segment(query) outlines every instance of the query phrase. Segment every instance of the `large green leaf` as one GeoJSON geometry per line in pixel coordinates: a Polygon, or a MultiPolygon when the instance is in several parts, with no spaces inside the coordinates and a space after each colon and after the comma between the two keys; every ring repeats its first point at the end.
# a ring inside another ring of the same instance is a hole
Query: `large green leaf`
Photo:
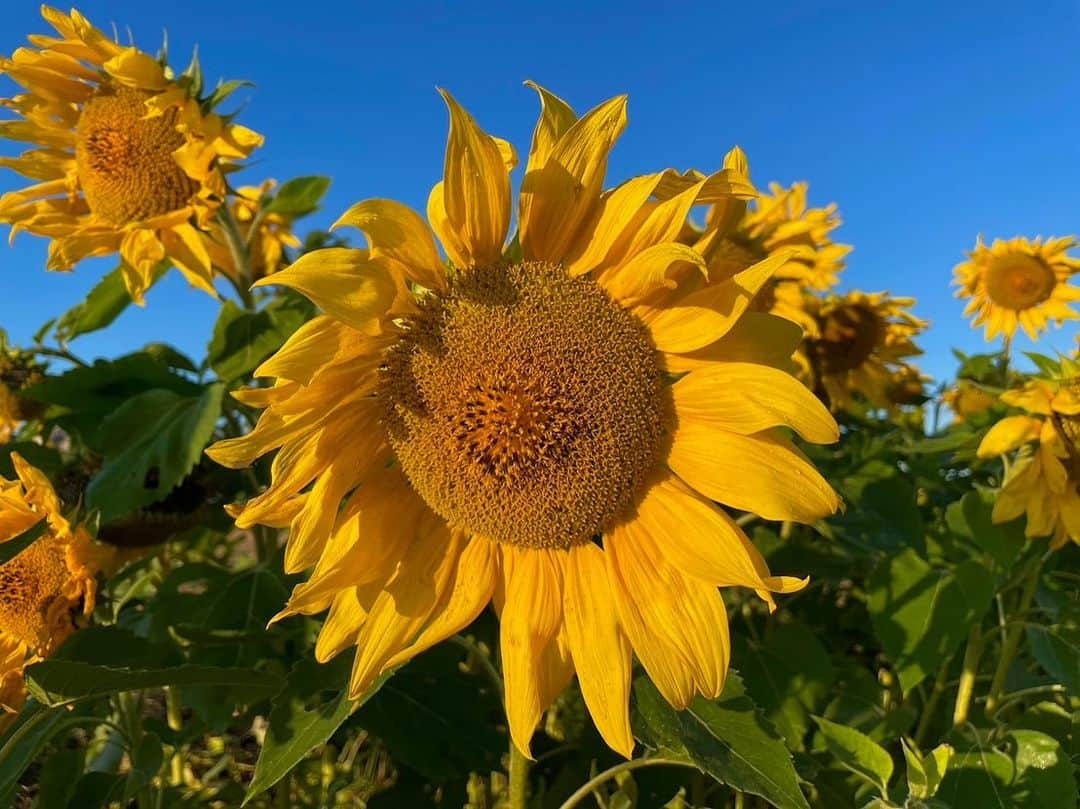
{"type": "Polygon", "coordinates": [[[24,708],[17,722],[5,735],[0,750],[0,805],[7,806],[13,804],[13,793],[23,773],[39,755],[50,740],[60,733],[75,725],[85,721],[86,717],[80,715],[79,710],[70,711],[62,709],[49,710],[35,703],[28,703],[24,708]]]}
{"type": "Polygon", "coordinates": [[[138,395],[121,406],[101,426],[101,440],[105,456],[103,467],[87,488],[87,505],[101,511],[102,522],[106,522],[164,498],[193,468],[213,434],[215,424],[220,415],[224,385],[217,383],[208,386],[197,396],[184,396],[167,389],[150,390],[138,395]]]}
{"type": "Polygon", "coordinates": [[[1038,731],[1014,730],[1007,735],[1001,748],[974,748],[955,755],[937,793],[937,797],[954,807],[976,807],[983,809],[1074,809],[1077,805],[1077,791],[1069,758],[1055,739],[1038,731]]]}
{"type": "Polygon", "coordinates": [[[895,464],[874,457],[840,482],[840,490],[849,506],[847,512],[837,520],[845,534],[867,545],[892,552],[909,547],[923,548],[925,531],[922,517],[916,503],[917,493],[913,482],[899,471],[895,464]]]}
{"type": "Polygon", "coordinates": [[[240,668],[232,668],[186,665],[157,668],[132,668],[97,665],[79,661],[50,659],[29,667],[26,672],[27,689],[44,705],[53,706],[68,705],[92,698],[139,689],[173,686],[204,686],[227,687],[236,700],[248,703],[272,696],[284,686],[283,679],[271,672],[240,668]]]}
{"type": "MultiPolygon", "coordinates": [[[[132,302],[124,282],[122,269],[118,267],[108,273],[93,287],[84,300],[58,318],[55,325],[56,336],[65,341],[73,339],[78,336],[104,328],[112,323],[132,302]]],[[[167,269],[167,264],[156,269],[151,279],[151,285],[159,279],[167,269]]]]}
{"type": "Polygon", "coordinates": [[[301,659],[289,673],[286,688],[275,700],[269,719],[269,724],[253,777],[244,800],[245,804],[275,784],[313,749],[325,743],[330,737],[354,711],[381,688],[387,677],[381,677],[359,701],[348,700],[347,689],[351,660],[348,655],[342,655],[329,664],[321,665],[312,659],[301,659]]]}
{"type": "Polygon", "coordinates": [[[841,765],[865,778],[877,786],[884,797],[888,797],[888,785],[893,773],[894,765],[889,753],[866,735],[853,728],[832,722],[816,715],[814,719],[825,741],[825,746],[841,765]]]}
{"type": "Polygon", "coordinates": [[[277,191],[267,206],[266,211],[291,217],[303,216],[316,210],[322,198],[330,186],[330,178],[321,176],[305,176],[292,179],[284,183],[277,191]]]}
{"type": "Polygon", "coordinates": [[[939,668],[959,646],[973,624],[981,620],[991,602],[994,592],[994,579],[990,571],[974,560],[962,562],[951,570],[934,568],[913,550],[907,549],[896,555],[885,558],[872,573],[867,583],[869,609],[875,632],[895,666],[902,689],[905,693],[939,668]]]}
{"type": "Polygon", "coordinates": [[[214,333],[207,350],[209,363],[221,381],[229,382],[246,376],[281,346],[290,335],[311,316],[314,310],[307,300],[298,295],[282,294],[261,311],[248,313],[231,301],[225,301],[214,328],[214,333]]]}
{"type": "Polygon", "coordinates": [[[717,780],[741,791],[761,796],[780,809],[808,809],[790,754],[776,729],[764,718],[744,691],[742,680],[730,670],[723,695],[715,703],[698,697],[685,712],[676,712],[664,699],[646,675],[641,675],[634,679],[632,720],[635,736],[661,756],[695,766],[717,780]]]}
{"type": "Polygon", "coordinates": [[[1018,557],[1025,544],[1023,521],[1018,520],[1003,524],[993,524],[992,513],[995,496],[992,492],[981,490],[967,492],[960,501],[952,503],[948,508],[946,514],[947,525],[953,534],[966,540],[993,559],[1001,569],[1007,570],[1018,557]]]}

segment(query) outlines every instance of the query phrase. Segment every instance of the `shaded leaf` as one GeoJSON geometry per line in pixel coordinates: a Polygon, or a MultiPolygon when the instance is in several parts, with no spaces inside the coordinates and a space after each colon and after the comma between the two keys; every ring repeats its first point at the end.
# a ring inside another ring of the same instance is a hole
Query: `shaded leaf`
{"type": "Polygon", "coordinates": [[[46,532],[48,528],[48,522],[43,518],[33,526],[20,534],[0,544],[0,565],[10,561],[46,532]]]}
{"type": "MultiPolygon", "coordinates": [[[[55,325],[56,336],[62,341],[69,341],[78,336],[102,329],[111,324],[132,302],[124,282],[122,269],[117,267],[105,275],[91,290],[83,301],[66,312],[57,319],[55,325]]],[[[161,278],[169,265],[163,265],[155,270],[150,281],[151,285],[161,278]]]]}
{"type": "Polygon", "coordinates": [[[1025,544],[1023,521],[1018,520],[1003,524],[993,524],[992,512],[996,494],[985,490],[975,490],[965,494],[960,501],[952,503],[946,511],[946,521],[949,528],[954,534],[967,540],[982,551],[990,555],[1002,569],[1008,569],[1018,557],[1025,544]]]}
{"type": "Polygon", "coordinates": [[[330,178],[321,176],[306,176],[292,179],[283,184],[266,207],[267,213],[274,213],[294,217],[298,217],[312,212],[317,209],[320,202],[330,185],[330,178]]]}
{"type": "Polygon", "coordinates": [[[888,795],[888,784],[893,774],[894,766],[892,759],[888,752],[864,734],[852,728],[832,722],[816,715],[813,719],[818,726],[828,749],[841,765],[877,785],[883,797],[888,795]]]}
{"type": "Polygon", "coordinates": [[[230,382],[250,374],[260,363],[280,348],[290,335],[312,315],[314,310],[310,303],[299,295],[283,294],[259,312],[246,312],[231,301],[225,301],[215,325],[213,336],[208,346],[208,362],[222,381],[230,382]]]}

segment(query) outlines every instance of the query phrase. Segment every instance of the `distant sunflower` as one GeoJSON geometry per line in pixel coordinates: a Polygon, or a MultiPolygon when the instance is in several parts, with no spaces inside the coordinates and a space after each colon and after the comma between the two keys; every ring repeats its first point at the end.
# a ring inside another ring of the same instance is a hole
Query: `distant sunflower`
{"type": "Polygon", "coordinates": [[[996,397],[971,381],[966,379],[958,379],[955,385],[942,394],[942,401],[954,413],[954,423],[964,422],[968,417],[987,411],[998,401],[996,397]]]}
{"type": "Polygon", "coordinates": [[[11,453],[18,480],[0,479],[0,544],[24,533],[43,519],[47,521],[47,532],[13,558],[0,565],[0,709],[11,712],[19,709],[25,696],[22,686],[22,669],[28,664],[46,657],[75,631],[77,615],[90,615],[95,605],[97,572],[109,563],[113,550],[94,543],[82,525],[73,526],[62,516],[59,501],[48,479],[16,453],[11,453]]]}
{"type": "Polygon", "coordinates": [[[914,343],[914,338],[926,328],[926,323],[907,310],[916,303],[913,298],[895,298],[886,293],[867,293],[852,291],[840,296],[834,295],[823,298],[807,295],[807,307],[816,321],[816,336],[808,336],[803,347],[809,372],[809,383],[834,410],[851,408],[856,397],[862,397],[875,407],[886,408],[898,403],[890,393],[903,383],[908,383],[919,373],[909,365],[908,359],[922,353],[914,343]]]}
{"type": "Polygon", "coordinates": [[[838,428],[827,410],[795,379],[765,362],[786,362],[797,339],[778,317],[744,315],[754,294],[786,258],[782,255],[712,284],[701,254],[676,241],[691,206],[754,193],[740,172],[725,169],[709,177],[664,171],[602,189],[609,151],[626,125],[626,98],[614,98],[579,118],[564,101],[537,87],[543,103],[519,197],[519,236],[507,248],[514,150],[489,135],[445,92],[451,122],[443,176],[428,200],[428,218],[451,262],[444,265],[427,223],[408,207],[386,199],[360,202],[338,221],[365,231],[370,248],[316,250],[265,281],[300,290],[327,313],[301,328],[257,373],[277,378],[273,386],[239,392],[240,400],[266,409],[250,435],[220,442],[207,451],[218,462],[238,469],[277,449],[270,489],[233,511],[239,525],[292,526],[284,562],[290,571],[316,566],[281,615],[330,610],[315,647],[320,661],[357,646],[349,694],[360,695],[378,676],[467,626],[492,600],[499,612],[508,719],[514,743],[526,754],[540,715],[577,672],[586,704],[608,744],[626,756],[633,748],[628,716],[632,648],[667,700],[682,709],[699,693],[714,697],[722,690],[731,652],[720,586],[748,586],[764,598],[802,588],[805,580],[773,576],[742,530],[712,500],[774,520],[813,521],[837,509],[837,495],[782,431],[790,427],[811,442],[834,442],[838,428]],[[690,370],[675,382],[664,370],[690,370]]]}
{"type": "Polygon", "coordinates": [[[163,261],[177,266],[191,284],[214,295],[211,263],[201,233],[226,195],[225,171],[230,163],[244,159],[262,142],[261,136],[210,111],[213,101],[198,99],[198,82],[188,75],[176,79],[168,66],[136,48],[115,43],[74,9],[69,16],[46,6],[42,14],[60,36],[29,36],[32,48],[20,48],[9,58],[0,59],[0,70],[28,91],[0,103],[19,118],[0,122],[0,137],[35,145],[18,157],[0,158],[1,164],[37,182],[0,198],[0,222],[51,239],[47,268],[68,271],[84,258],[120,253],[125,282],[132,297],[139,303],[163,261]]]}
{"type": "Polygon", "coordinates": [[[1021,450],[1010,465],[995,504],[992,517],[995,523],[1011,521],[1026,513],[1026,537],[1051,536],[1051,547],[1060,548],[1068,539],[1080,543],[1080,378],[1076,364],[1065,361],[1071,375],[1061,379],[1038,379],[1028,382],[1022,389],[1007,391],[999,397],[1005,404],[1022,409],[1029,415],[1015,415],[1001,419],[985,435],[977,451],[980,458],[991,458],[1021,450]]]}
{"type": "MultiPolygon", "coordinates": [[[[288,262],[285,248],[299,248],[302,244],[292,230],[292,217],[276,213],[267,213],[260,211],[260,201],[276,187],[276,180],[265,180],[260,186],[246,186],[238,188],[230,206],[240,239],[247,246],[248,256],[247,261],[253,280],[257,280],[275,272],[288,262]]],[[[242,272],[238,265],[238,259],[230,247],[230,241],[221,224],[215,222],[209,227],[210,235],[207,244],[214,266],[235,281],[242,280],[242,272]]]]}
{"type": "Polygon", "coordinates": [[[963,313],[965,317],[974,315],[973,327],[985,326],[985,339],[990,342],[1000,334],[1011,340],[1018,326],[1033,340],[1054,320],[1058,326],[1064,321],[1079,318],[1069,304],[1080,299],[1080,288],[1069,285],[1069,279],[1080,270],[1080,261],[1066,254],[1078,244],[1074,237],[1030,240],[1020,237],[1005,241],[996,239],[988,248],[979,237],[974,251],[968,253],[969,260],[958,265],[954,272],[957,298],[970,299],[963,313]]]}

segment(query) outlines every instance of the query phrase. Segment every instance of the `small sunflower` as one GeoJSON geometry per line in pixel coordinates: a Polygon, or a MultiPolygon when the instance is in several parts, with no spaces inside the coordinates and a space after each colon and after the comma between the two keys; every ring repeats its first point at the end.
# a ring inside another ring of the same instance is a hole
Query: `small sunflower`
{"type": "Polygon", "coordinates": [[[1080,366],[1065,360],[1066,376],[1060,379],[1038,379],[1030,381],[1021,389],[1007,391],[999,398],[1006,404],[1024,410],[1027,415],[1008,416],[996,423],[985,435],[977,451],[979,457],[990,458],[1020,450],[1008,468],[1005,479],[994,506],[992,518],[995,523],[1007,522],[1027,513],[1026,537],[1051,537],[1051,547],[1060,548],[1068,539],[1080,543],[1080,366]]]}
{"type": "Polygon", "coordinates": [[[807,381],[834,410],[851,408],[858,395],[875,407],[888,408],[897,403],[889,394],[901,383],[920,376],[907,359],[922,353],[914,343],[914,338],[926,328],[926,323],[907,310],[916,303],[913,298],[897,298],[885,293],[867,293],[853,291],[840,295],[833,295],[823,298],[806,294],[806,306],[816,322],[815,329],[803,343],[804,368],[808,369],[807,381]]]}
{"type": "Polygon", "coordinates": [[[0,543],[13,539],[31,528],[43,519],[47,521],[47,532],[13,558],[0,565],[0,708],[6,711],[17,711],[25,697],[22,687],[22,669],[28,664],[46,657],[76,630],[76,616],[90,614],[94,608],[96,593],[96,574],[109,564],[113,551],[95,543],[82,525],[72,526],[61,513],[59,499],[47,478],[15,452],[11,456],[18,480],[0,479],[0,543]]]}
{"type": "Polygon", "coordinates": [[[0,443],[8,443],[20,425],[37,414],[37,405],[19,396],[19,392],[42,380],[45,368],[30,355],[7,346],[4,337],[0,332],[0,443]]]}
{"type": "Polygon", "coordinates": [[[980,386],[967,379],[958,379],[955,385],[944,392],[941,397],[943,402],[952,411],[954,418],[954,423],[960,423],[966,420],[971,416],[987,411],[997,403],[997,397],[986,391],[980,386]]]}
{"type": "Polygon", "coordinates": [[[1069,279],[1080,270],[1080,260],[1070,257],[1066,252],[1078,245],[1074,237],[1030,240],[1020,237],[1005,241],[999,239],[986,247],[980,235],[974,251],[968,253],[969,260],[954,269],[954,284],[958,287],[956,297],[969,300],[963,314],[966,318],[974,314],[973,327],[985,326],[985,339],[990,342],[1000,334],[1011,340],[1018,326],[1034,341],[1052,320],[1058,325],[1065,321],[1079,318],[1069,304],[1080,299],[1080,289],[1069,284],[1069,279]]]}
{"type": "Polygon", "coordinates": [[[51,239],[47,268],[68,271],[84,258],[120,253],[125,283],[133,299],[140,303],[159,265],[166,261],[178,267],[192,285],[214,294],[211,261],[201,234],[226,196],[225,172],[261,144],[261,136],[211,111],[213,99],[198,99],[199,82],[187,74],[177,79],[167,65],[136,48],[115,43],[76,10],[67,15],[46,6],[41,12],[60,36],[31,35],[32,45],[0,60],[0,70],[27,91],[0,103],[18,118],[0,122],[0,137],[35,145],[18,157],[0,157],[0,164],[37,182],[0,198],[0,222],[51,239]]]}
{"type": "MultiPolygon", "coordinates": [[[[240,239],[246,245],[249,254],[248,262],[253,280],[258,280],[277,271],[288,262],[285,248],[299,248],[302,244],[292,230],[293,221],[292,217],[277,213],[267,213],[260,210],[261,201],[276,188],[276,181],[268,179],[259,186],[246,186],[238,188],[230,206],[240,239]]],[[[229,245],[230,241],[221,224],[215,222],[210,225],[207,244],[214,266],[236,282],[243,280],[243,274],[229,245]]]]}
{"type": "Polygon", "coordinates": [[[444,174],[427,201],[428,222],[400,203],[378,198],[357,204],[338,221],[365,231],[370,248],[315,250],[264,282],[295,288],[324,309],[256,372],[276,379],[271,387],[240,391],[241,401],[266,409],[250,435],[220,442],[207,451],[219,463],[237,469],[276,449],[270,488],[232,511],[239,525],[291,526],[284,564],[291,572],[315,566],[281,615],[329,612],[315,647],[320,662],[356,645],[349,693],[359,696],[378,676],[469,625],[490,601],[499,613],[509,726],[515,743],[526,754],[540,715],[577,673],[587,707],[608,744],[626,756],[634,746],[627,717],[632,649],[670,703],[683,709],[698,692],[714,698],[722,689],[731,651],[721,586],[749,586],[772,606],[772,593],[798,591],[806,580],[773,576],[745,534],[715,501],[774,520],[815,521],[839,507],[837,495],[783,432],[790,427],[812,442],[833,442],[839,431],[830,414],[799,382],[772,365],[788,361],[799,331],[781,318],[745,312],[754,295],[786,257],[773,257],[729,278],[712,278],[700,253],[677,241],[691,206],[754,193],[743,174],[726,168],[710,176],[664,170],[603,190],[608,153],[626,125],[626,97],[606,102],[579,118],[564,101],[536,86],[543,102],[519,196],[519,235],[507,247],[514,152],[510,145],[485,133],[448,93],[450,127],[444,174]],[[450,259],[444,264],[431,229],[450,259]]]}

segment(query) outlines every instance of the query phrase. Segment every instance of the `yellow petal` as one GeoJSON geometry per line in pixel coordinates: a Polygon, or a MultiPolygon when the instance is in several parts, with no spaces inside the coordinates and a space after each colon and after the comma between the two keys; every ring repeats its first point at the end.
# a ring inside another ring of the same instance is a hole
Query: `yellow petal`
{"type": "Polygon", "coordinates": [[[257,282],[254,286],[280,285],[292,288],[302,293],[331,316],[361,331],[371,332],[376,329],[380,320],[387,312],[393,302],[397,289],[394,279],[384,264],[378,260],[370,259],[366,250],[343,248],[325,248],[305,254],[289,267],[257,282]]]}
{"type": "Polygon", "coordinates": [[[629,719],[629,698],[632,664],[630,643],[620,626],[603,551],[592,542],[571,547],[565,575],[563,604],[567,636],[583,697],[599,732],[609,746],[627,758],[631,758],[634,745],[629,719]]]}
{"type": "Polygon", "coordinates": [[[392,200],[373,199],[358,203],[341,216],[331,229],[345,225],[357,228],[367,235],[372,256],[384,255],[401,263],[405,268],[409,279],[429,289],[440,290],[445,289],[445,271],[430,230],[418,214],[407,206],[392,200]]]}
{"type": "Polygon", "coordinates": [[[677,419],[681,422],[702,422],[714,427],[746,435],[778,426],[789,426],[807,441],[820,444],[834,443],[839,437],[838,425],[829,411],[811,391],[789,374],[767,366],[736,362],[724,362],[696,369],[681,379],[671,388],[677,419]]]}
{"type": "Polygon", "coordinates": [[[677,285],[674,277],[677,272],[700,272],[704,278],[708,276],[704,258],[690,247],[677,243],[665,243],[651,246],[636,255],[627,262],[600,276],[600,283],[614,300],[624,306],[634,305],[659,289],[675,289],[677,285]]]}
{"type": "Polygon", "coordinates": [[[665,369],[673,373],[689,371],[718,362],[750,362],[790,371],[794,366],[791,359],[804,333],[799,326],[788,319],[767,313],[748,311],[742,315],[724,337],[704,347],[688,353],[663,355],[665,369]]]}
{"type": "Polygon", "coordinates": [[[545,705],[541,704],[540,660],[542,651],[554,641],[562,623],[561,571],[552,551],[540,549],[521,549],[505,546],[500,549],[504,557],[512,557],[509,564],[504,563],[505,597],[500,624],[500,646],[504,672],[506,711],[512,739],[519,750],[531,758],[531,738],[545,705]]]}
{"type": "Polygon", "coordinates": [[[318,663],[326,663],[350,646],[355,644],[360,630],[367,617],[367,608],[361,601],[359,587],[349,587],[335,596],[317,638],[314,655],[318,663]]]}
{"type": "Polygon", "coordinates": [[[213,276],[212,263],[201,233],[189,224],[183,224],[162,230],[161,237],[166,253],[192,286],[217,297],[213,284],[213,276]]]}
{"type": "Polygon", "coordinates": [[[541,101],[541,114],[534,131],[526,173],[542,168],[555,145],[562,136],[577,120],[576,114],[566,102],[532,81],[526,81],[525,84],[537,92],[541,101]]]}
{"type": "Polygon", "coordinates": [[[685,574],[702,580],[715,586],[740,586],[753,589],[774,609],[771,592],[789,593],[799,591],[808,583],[807,579],[772,576],[765,561],[738,525],[726,513],[693,491],[677,477],[665,470],[651,486],[637,507],[635,519],[654,539],[666,558],[685,574]]]}
{"type": "Polygon", "coordinates": [[[767,520],[811,523],[835,512],[840,506],[839,497],[809,461],[786,439],[764,433],[748,436],[736,434],[703,422],[683,422],[677,426],[668,460],[669,467],[692,487],[710,499],[737,509],[754,513],[767,520]]]}
{"type": "Polygon", "coordinates": [[[697,692],[709,697],[717,697],[722,690],[730,655],[730,644],[726,614],[718,590],[713,586],[682,574],[665,560],[656,542],[638,522],[631,520],[615,527],[605,538],[606,556],[620,621],[647,673],[667,700],[678,710],[686,709],[697,692]]]}
{"type": "Polygon", "coordinates": [[[500,260],[510,221],[510,180],[503,157],[495,141],[482,131],[470,115],[445,90],[440,90],[450,112],[450,127],[442,188],[445,222],[431,219],[432,225],[446,246],[448,241],[464,248],[464,267],[495,266],[500,260]]]}
{"type": "Polygon", "coordinates": [[[577,234],[589,219],[600,200],[609,152],[626,125],[626,96],[620,96],[603,103],[572,124],[556,141],[542,163],[530,164],[521,186],[520,223],[520,240],[526,259],[559,262],[566,257],[577,234]]]}
{"type": "Polygon", "coordinates": [[[787,259],[789,254],[783,252],[770,257],[724,281],[689,294],[674,305],[661,308],[639,306],[634,310],[646,324],[658,349],[665,352],[681,353],[697,350],[723,337],[747,309],[760,288],[787,259]]]}
{"type": "Polygon", "coordinates": [[[573,247],[564,263],[570,276],[576,277],[616,262],[618,258],[626,255],[626,245],[630,237],[628,233],[650,205],[650,198],[662,180],[663,172],[633,178],[602,195],[592,222],[586,227],[590,238],[579,240],[573,247]]]}
{"type": "Polygon", "coordinates": [[[1022,408],[1030,413],[1047,416],[1051,414],[1051,405],[1054,394],[1052,389],[1044,383],[1040,382],[1029,383],[1022,389],[1005,391],[1000,397],[1001,401],[1011,406],[1022,408]]]}
{"type": "Polygon", "coordinates": [[[1042,428],[1042,420],[1027,416],[1019,415],[1004,418],[995,424],[984,436],[977,450],[977,455],[981,458],[991,458],[1011,451],[1026,443],[1037,439],[1042,428]]]}
{"type": "Polygon", "coordinates": [[[104,63],[104,70],[123,85],[144,90],[156,91],[165,89],[168,84],[163,68],[153,57],[133,47],[126,47],[118,54],[104,63]]]}

